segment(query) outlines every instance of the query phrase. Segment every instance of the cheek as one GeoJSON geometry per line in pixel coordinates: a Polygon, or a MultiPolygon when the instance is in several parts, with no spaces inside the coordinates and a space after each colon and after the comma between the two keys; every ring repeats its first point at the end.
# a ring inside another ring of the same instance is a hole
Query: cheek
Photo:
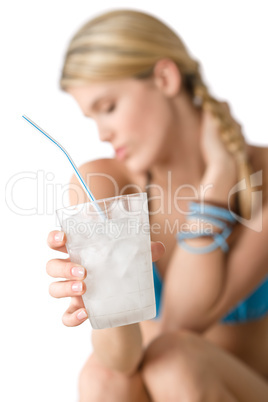
{"type": "Polygon", "coordinates": [[[133,146],[133,152],[127,163],[129,169],[136,172],[146,171],[158,160],[162,159],[162,155],[165,149],[165,144],[167,140],[171,119],[169,112],[163,108],[147,107],[144,104],[144,108],[139,108],[137,116],[134,113],[130,116],[129,125],[130,140],[133,146]]]}
{"type": "Polygon", "coordinates": [[[132,106],[129,110],[128,116],[125,120],[125,124],[127,125],[126,130],[133,136],[133,140],[137,139],[140,143],[141,139],[143,143],[149,141],[157,141],[158,138],[164,136],[167,129],[168,125],[169,116],[164,103],[159,100],[152,97],[148,97],[144,96],[144,98],[138,100],[132,106]]]}

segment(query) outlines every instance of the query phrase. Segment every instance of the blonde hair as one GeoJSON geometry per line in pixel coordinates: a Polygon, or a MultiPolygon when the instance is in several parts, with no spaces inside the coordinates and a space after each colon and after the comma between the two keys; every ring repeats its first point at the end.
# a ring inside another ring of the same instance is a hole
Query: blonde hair
{"type": "Polygon", "coordinates": [[[119,79],[130,77],[145,78],[152,74],[155,63],[162,58],[170,58],[175,62],[182,76],[185,88],[191,96],[196,107],[210,110],[212,114],[219,119],[221,137],[228,151],[236,157],[238,170],[238,180],[246,179],[246,191],[239,191],[237,208],[244,218],[250,218],[251,200],[251,189],[249,181],[251,170],[247,157],[244,138],[239,127],[230,116],[229,112],[223,108],[222,104],[211,95],[201,76],[199,63],[190,56],[183,42],[173,30],[156,18],[142,12],[131,10],[115,10],[103,14],[94,18],[84,25],[75,35],[71,41],[67,50],[60,83],[62,89],[91,82],[119,79]]]}

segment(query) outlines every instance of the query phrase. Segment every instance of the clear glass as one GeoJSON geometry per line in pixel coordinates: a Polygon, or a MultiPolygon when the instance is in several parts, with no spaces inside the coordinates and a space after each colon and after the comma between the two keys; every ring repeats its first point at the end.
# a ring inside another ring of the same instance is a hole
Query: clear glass
{"type": "Polygon", "coordinates": [[[130,324],[154,318],[156,314],[155,298],[152,266],[147,196],[145,192],[100,200],[57,210],[56,212],[62,228],[66,235],[67,239],[66,245],[71,261],[85,267],[87,271],[87,276],[85,280],[87,291],[82,297],[93,329],[100,329],[130,324]]]}

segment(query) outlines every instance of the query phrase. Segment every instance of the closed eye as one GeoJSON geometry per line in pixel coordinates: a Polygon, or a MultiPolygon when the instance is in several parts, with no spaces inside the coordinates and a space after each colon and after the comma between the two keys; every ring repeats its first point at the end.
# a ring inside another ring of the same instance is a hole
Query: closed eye
{"type": "Polygon", "coordinates": [[[85,114],[86,117],[90,117],[93,118],[93,115],[99,114],[103,114],[110,113],[114,111],[116,106],[115,102],[100,102],[100,100],[98,100],[93,104],[92,111],[93,109],[93,113],[92,114],[86,113],[85,114]]]}
{"type": "Polygon", "coordinates": [[[101,112],[104,113],[109,113],[113,112],[115,108],[115,104],[111,104],[108,108],[106,108],[101,112]]]}

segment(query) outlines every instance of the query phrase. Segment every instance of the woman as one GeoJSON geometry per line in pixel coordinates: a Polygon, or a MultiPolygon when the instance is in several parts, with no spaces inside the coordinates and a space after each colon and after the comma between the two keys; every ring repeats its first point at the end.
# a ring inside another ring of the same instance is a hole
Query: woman
{"type": "MultiPolygon", "coordinates": [[[[268,148],[255,147],[245,143],[240,126],[232,119],[228,106],[212,97],[202,79],[198,63],[190,57],[184,45],[173,31],[154,17],[135,11],[111,11],[90,21],[74,36],[67,51],[61,79],[61,87],[76,99],[84,115],[93,118],[98,127],[100,139],[112,143],[117,158],[92,161],[81,165],[80,170],[97,199],[129,192],[148,191],[149,201],[153,260],[158,262],[154,266],[155,286],[158,309],[158,319],[121,327],[92,331],[92,342],[94,351],[81,372],[79,384],[81,401],[225,401],[260,402],[268,400],[268,344],[267,337],[268,319],[267,280],[268,254],[266,245],[268,232],[268,205],[267,196],[268,148]]],[[[85,270],[65,258],[48,261],[47,270],[49,275],[67,280],[50,284],[50,294],[55,297],[72,297],[70,306],[62,318],[66,326],[77,326],[87,319],[81,296],[85,291],[85,270]]],[[[52,248],[66,253],[64,233],[54,231],[49,234],[48,244],[52,248]]],[[[74,204],[86,202],[83,190],[72,191],[80,185],[73,176],[70,185],[70,202],[74,204]]]]}

